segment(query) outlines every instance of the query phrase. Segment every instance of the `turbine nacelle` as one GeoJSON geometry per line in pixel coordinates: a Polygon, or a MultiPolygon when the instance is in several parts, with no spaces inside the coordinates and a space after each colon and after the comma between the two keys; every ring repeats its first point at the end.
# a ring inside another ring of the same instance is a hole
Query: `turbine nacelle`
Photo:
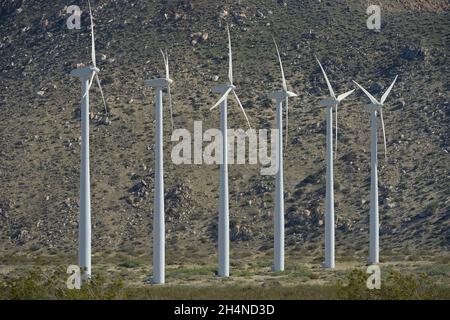
{"type": "Polygon", "coordinates": [[[373,111],[380,111],[380,109],[381,109],[383,105],[381,104],[377,104],[369,103],[371,104],[367,104],[365,107],[368,111],[372,112],[373,111]]]}
{"type": "Polygon", "coordinates": [[[297,94],[294,93],[290,91],[286,91],[282,90],[283,91],[277,91],[273,92],[268,96],[276,100],[281,100],[287,98],[293,97],[297,97],[297,94]]]}
{"type": "Polygon", "coordinates": [[[224,93],[230,89],[233,90],[237,89],[235,88],[237,87],[231,84],[226,84],[222,85],[215,86],[212,88],[212,92],[215,93],[224,93]]]}
{"type": "Polygon", "coordinates": [[[147,80],[144,82],[149,86],[159,88],[164,88],[173,83],[173,81],[172,79],[164,78],[159,78],[155,79],[147,80]]]}
{"type": "Polygon", "coordinates": [[[336,99],[332,98],[330,99],[326,99],[322,100],[319,102],[319,106],[328,107],[334,107],[339,104],[339,101],[336,99]]]}
{"type": "Polygon", "coordinates": [[[89,66],[91,67],[87,67],[79,68],[75,69],[70,72],[71,75],[82,79],[90,79],[92,76],[92,74],[99,73],[100,70],[96,67],[93,67],[89,66]]]}

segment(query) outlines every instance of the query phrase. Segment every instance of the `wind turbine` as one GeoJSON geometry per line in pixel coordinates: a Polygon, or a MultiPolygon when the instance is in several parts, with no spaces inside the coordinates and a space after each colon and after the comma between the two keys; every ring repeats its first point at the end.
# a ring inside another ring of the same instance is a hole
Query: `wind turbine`
{"type": "Polygon", "coordinates": [[[170,86],[173,81],[170,77],[168,56],[167,52],[160,50],[163,58],[166,74],[166,78],[158,78],[145,81],[148,86],[156,88],[155,112],[156,126],[155,161],[155,183],[154,206],[153,229],[153,276],[152,283],[157,284],[165,284],[165,224],[164,201],[163,160],[163,105],[162,101],[163,89],[167,87],[169,98],[170,113],[172,129],[173,129],[172,108],[172,100],[170,90],[170,86]]]}
{"type": "Polygon", "coordinates": [[[376,99],[366,90],[360,85],[357,82],[353,81],[369,98],[371,102],[370,104],[366,105],[366,109],[371,112],[371,186],[370,209],[370,241],[369,260],[371,264],[375,264],[379,263],[379,219],[378,196],[378,180],[377,165],[378,161],[377,150],[377,114],[379,110],[382,125],[385,155],[385,159],[387,159],[387,152],[385,130],[382,108],[398,77],[397,75],[391,85],[383,95],[380,102],[376,99]]]}
{"type": "Polygon", "coordinates": [[[95,77],[98,85],[106,112],[107,112],[107,106],[98,76],[99,70],[96,65],[95,39],[93,17],[90,3],[88,0],[91,26],[91,57],[93,66],[75,69],[71,71],[71,75],[80,78],[82,85],[81,118],[81,155],[80,178],[80,203],[79,226],[79,244],[78,263],[82,272],[83,279],[87,279],[91,277],[91,210],[90,187],[89,141],[89,91],[95,77]]]}
{"type": "Polygon", "coordinates": [[[271,93],[270,97],[276,100],[276,125],[279,132],[277,144],[278,144],[277,165],[278,170],[276,174],[275,206],[274,246],[274,260],[273,271],[284,271],[284,197],[283,168],[283,143],[282,106],[283,100],[285,101],[286,113],[286,142],[287,144],[288,128],[288,98],[297,96],[295,93],[288,91],[282,63],[278,47],[275,39],[273,39],[277,53],[279,63],[281,72],[282,84],[282,90],[276,91],[271,93]]]}
{"type": "Polygon", "coordinates": [[[327,151],[326,160],[327,164],[326,175],[326,201],[325,224],[325,257],[324,268],[335,268],[335,232],[334,206],[333,157],[333,139],[332,135],[333,107],[336,107],[336,143],[337,141],[337,114],[338,104],[356,90],[351,90],[336,97],[332,87],[326,74],[317,56],[316,59],[321,69],[327,84],[331,97],[327,99],[320,101],[319,105],[326,107],[326,117],[327,121],[326,138],[327,151]]]}
{"type": "Polygon", "coordinates": [[[228,95],[232,92],[242,111],[250,128],[250,123],[243,107],[235,91],[236,88],[233,84],[232,53],[231,46],[231,39],[228,24],[227,26],[229,56],[229,68],[228,73],[229,83],[213,87],[212,91],[222,95],[213,107],[210,108],[211,111],[219,105],[221,106],[221,115],[220,119],[222,138],[222,161],[220,167],[220,185],[219,208],[218,240],[219,254],[219,266],[218,275],[222,277],[229,277],[229,204],[228,181],[228,161],[227,114],[227,101],[228,95]]]}

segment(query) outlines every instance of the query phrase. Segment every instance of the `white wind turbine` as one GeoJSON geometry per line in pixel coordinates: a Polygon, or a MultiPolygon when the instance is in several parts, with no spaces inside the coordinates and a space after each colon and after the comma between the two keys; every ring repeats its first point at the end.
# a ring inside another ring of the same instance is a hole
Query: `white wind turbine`
{"type": "Polygon", "coordinates": [[[215,93],[223,94],[214,106],[209,109],[212,110],[221,104],[221,115],[220,119],[222,138],[222,161],[220,167],[221,170],[220,179],[219,212],[218,237],[219,257],[219,266],[218,275],[222,277],[229,277],[229,204],[228,181],[228,162],[227,115],[227,101],[228,95],[232,92],[242,111],[250,128],[250,123],[243,107],[235,91],[235,87],[233,83],[232,56],[230,31],[228,25],[227,26],[229,57],[229,69],[228,73],[229,83],[213,87],[212,91],[215,93]]]}
{"type": "Polygon", "coordinates": [[[337,141],[337,113],[338,105],[347,97],[355,91],[353,89],[336,97],[328,78],[318,58],[316,57],[317,62],[318,62],[326,81],[331,97],[327,99],[320,101],[319,105],[327,108],[326,113],[327,124],[326,135],[327,154],[326,157],[327,166],[326,173],[326,201],[325,224],[325,257],[324,268],[335,268],[335,232],[334,196],[334,184],[333,180],[334,176],[333,171],[333,148],[332,125],[333,119],[332,115],[334,106],[336,109],[336,143],[337,141]]]}
{"type": "Polygon", "coordinates": [[[377,114],[379,110],[382,126],[384,144],[385,160],[387,157],[387,152],[385,130],[382,108],[396,81],[398,76],[397,75],[388,89],[382,96],[380,102],[376,99],[366,90],[360,85],[357,82],[353,81],[370,99],[371,103],[366,106],[367,110],[371,112],[371,185],[370,208],[370,240],[369,259],[370,263],[375,264],[379,263],[379,219],[378,196],[378,179],[377,166],[378,162],[377,149],[377,114]]]}
{"type": "Polygon", "coordinates": [[[286,116],[286,142],[287,144],[288,128],[288,101],[289,97],[297,97],[295,93],[288,91],[282,63],[278,47],[275,39],[273,39],[275,46],[280,67],[282,80],[282,90],[276,91],[271,93],[270,97],[276,100],[276,124],[279,134],[277,144],[278,144],[277,165],[278,170],[276,174],[275,206],[274,223],[274,260],[273,271],[284,271],[284,197],[283,168],[283,145],[282,104],[285,100],[286,116]]]}
{"type": "Polygon", "coordinates": [[[101,94],[106,113],[107,111],[107,106],[98,76],[99,70],[96,65],[95,40],[93,18],[90,3],[88,0],[91,26],[91,57],[93,66],[75,69],[71,71],[71,75],[80,78],[82,82],[81,122],[81,150],[80,183],[80,204],[79,227],[79,245],[78,262],[79,266],[83,271],[83,279],[87,279],[91,277],[91,210],[90,187],[89,141],[89,91],[95,76],[101,94]]]}
{"type": "Polygon", "coordinates": [[[169,98],[169,105],[172,129],[173,129],[172,108],[172,100],[170,90],[170,86],[173,81],[170,77],[169,70],[169,64],[167,50],[165,54],[161,49],[165,68],[166,77],[149,80],[145,81],[148,86],[156,88],[155,112],[156,128],[155,159],[155,183],[153,229],[153,274],[152,283],[157,284],[165,284],[165,224],[164,201],[163,161],[163,96],[163,89],[167,87],[169,98]]]}

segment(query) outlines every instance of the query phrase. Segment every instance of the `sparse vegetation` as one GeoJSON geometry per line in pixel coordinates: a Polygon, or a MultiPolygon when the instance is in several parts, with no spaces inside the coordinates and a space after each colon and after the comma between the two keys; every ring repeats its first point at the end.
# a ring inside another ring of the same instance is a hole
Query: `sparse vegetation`
{"type": "Polygon", "coordinates": [[[119,264],[120,267],[129,268],[134,268],[138,266],[139,266],[139,262],[133,261],[134,260],[129,260],[124,262],[123,262],[119,264]]]}
{"type": "Polygon", "coordinates": [[[423,274],[416,275],[406,274],[393,269],[389,270],[383,280],[380,289],[375,289],[369,290],[366,285],[367,275],[362,269],[354,269],[348,275],[346,281],[339,281],[337,285],[337,296],[339,299],[352,300],[366,300],[370,299],[389,300],[417,300],[448,299],[450,296],[450,288],[447,286],[437,286],[427,275],[423,274]]]}
{"type": "MultiPolygon", "coordinates": [[[[433,284],[427,275],[414,276],[391,269],[383,280],[381,290],[368,290],[366,286],[367,274],[360,269],[355,269],[346,273],[346,277],[335,284],[321,285],[304,284],[292,285],[283,285],[276,279],[250,285],[240,285],[235,282],[226,281],[219,285],[212,286],[206,284],[201,286],[179,285],[153,286],[148,284],[135,287],[126,286],[124,282],[119,277],[104,273],[100,273],[83,285],[81,290],[68,290],[64,280],[66,276],[62,268],[52,272],[45,272],[40,268],[20,277],[0,280],[0,299],[127,299],[349,299],[353,300],[380,299],[386,300],[413,299],[450,299],[450,288],[433,284]]],[[[204,270],[180,270],[183,276],[208,274],[212,270],[206,269],[204,270]]],[[[241,277],[250,276],[243,273],[241,277]]],[[[290,276],[298,276],[298,274],[290,274],[290,276]]],[[[172,277],[177,275],[172,272],[172,277]]]]}

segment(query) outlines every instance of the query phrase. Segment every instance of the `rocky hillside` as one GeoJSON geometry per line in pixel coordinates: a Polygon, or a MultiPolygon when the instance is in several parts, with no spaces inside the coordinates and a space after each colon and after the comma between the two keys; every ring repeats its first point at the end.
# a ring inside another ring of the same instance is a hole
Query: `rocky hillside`
{"type": "MultiPolygon", "coordinates": [[[[225,23],[230,25],[233,43],[235,84],[254,128],[274,127],[274,105],[266,95],[281,84],[272,35],[278,39],[289,87],[300,96],[291,102],[289,141],[285,161],[287,252],[292,255],[322,257],[325,174],[325,135],[324,112],[317,103],[327,95],[327,88],[313,54],[320,58],[336,91],[341,93],[354,87],[352,80],[356,80],[379,97],[398,73],[399,79],[384,109],[388,154],[386,161],[380,143],[380,178],[381,256],[396,252],[427,253],[448,252],[450,241],[450,158],[449,53],[450,25],[448,1],[382,1],[382,31],[374,32],[366,28],[368,1],[346,0],[262,1],[207,1],[93,0],[100,76],[111,114],[104,115],[98,88],[91,90],[91,152],[93,243],[95,253],[125,251],[131,254],[151,254],[154,142],[153,92],[144,86],[144,79],[163,75],[164,69],[158,48],[168,47],[172,72],[175,127],[193,130],[193,122],[202,120],[204,130],[219,126],[219,112],[208,110],[218,97],[210,91],[213,85],[226,81],[227,57],[225,23]]],[[[74,255],[76,251],[79,180],[80,141],[79,82],[68,74],[74,67],[90,63],[90,35],[86,1],[49,1],[0,1],[0,249],[2,253],[53,253],[74,255]],[[67,30],[66,6],[77,3],[83,11],[80,30],[67,30]]],[[[367,257],[368,236],[370,164],[369,116],[363,108],[367,98],[358,90],[340,109],[338,154],[335,164],[337,260],[347,256],[367,257]]],[[[219,175],[218,166],[198,165],[175,165],[170,162],[170,122],[167,116],[165,125],[166,189],[168,262],[174,264],[185,258],[208,259],[215,255],[219,175]]],[[[232,258],[240,252],[249,252],[249,256],[271,253],[272,245],[274,177],[260,176],[258,165],[236,165],[230,167],[230,199],[232,258]]],[[[235,103],[230,102],[229,127],[245,128],[246,124],[235,103]]]]}

